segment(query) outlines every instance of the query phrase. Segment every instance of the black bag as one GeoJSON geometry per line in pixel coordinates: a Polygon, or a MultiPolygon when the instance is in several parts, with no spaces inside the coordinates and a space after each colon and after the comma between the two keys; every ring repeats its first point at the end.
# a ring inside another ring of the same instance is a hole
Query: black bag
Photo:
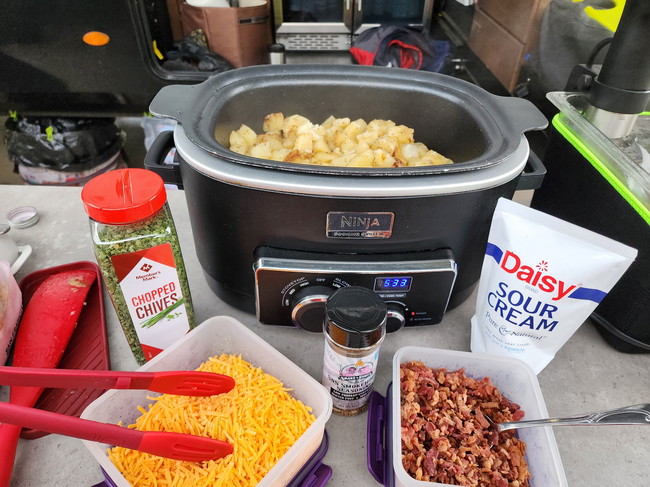
{"type": "Polygon", "coordinates": [[[448,41],[431,39],[428,35],[409,27],[389,25],[369,29],[359,34],[352,44],[350,51],[353,57],[359,64],[392,67],[439,72],[443,72],[448,63],[451,47],[448,41]]]}
{"type": "Polygon", "coordinates": [[[117,127],[113,118],[58,118],[38,117],[24,118],[20,117],[15,119],[10,118],[5,122],[6,134],[6,146],[10,160],[17,166],[39,167],[62,171],[81,171],[90,169],[106,161],[120,151],[124,142],[124,133],[117,127]]]}

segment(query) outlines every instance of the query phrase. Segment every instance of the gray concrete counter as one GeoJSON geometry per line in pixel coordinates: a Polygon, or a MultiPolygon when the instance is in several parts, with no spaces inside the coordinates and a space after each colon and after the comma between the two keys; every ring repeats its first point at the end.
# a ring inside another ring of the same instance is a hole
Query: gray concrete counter
{"type": "MultiPolygon", "coordinates": [[[[549,413],[553,416],[568,415],[640,403],[650,403],[650,354],[629,355],[618,352],[603,340],[591,323],[586,322],[538,376],[549,413]]],[[[17,280],[36,270],[77,261],[94,260],[87,219],[80,200],[80,188],[12,186],[0,186],[0,223],[10,208],[23,205],[36,206],[42,215],[39,223],[29,229],[12,229],[10,234],[19,245],[30,244],[33,249],[32,255],[16,275],[17,280]]],[[[570,486],[650,486],[650,427],[606,427],[557,427],[554,431],[570,486]]],[[[195,253],[184,192],[171,190],[169,201],[180,236],[198,322],[217,315],[232,315],[318,380],[321,374],[323,351],[323,336],[293,329],[260,325],[254,315],[243,313],[220,301],[207,287],[195,253]]],[[[50,434],[40,439],[20,440],[11,487],[39,487],[48,485],[89,487],[103,480],[99,467],[80,440],[50,434]]],[[[474,310],[473,297],[459,307],[448,312],[440,325],[416,329],[408,328],[388,336],[382,347],[375,389],[384,394],[390,381],[392,355],[402,346],[413,345],[469,351],[471,317],[474,310]]],[[[329,484],[334,487],[378,485],[367,471],[365,436],[367,415],[352,417],[333,416],[326,425],[331,443],[324,462],[333,468],[333,477],[329,484]]],[[[107,296],[105,310],[112,368],[119,370],[133,370],[137,367],[107,296]]],[[[8,387],[0,387],[0,400],[8,400],[8,387]]]]}

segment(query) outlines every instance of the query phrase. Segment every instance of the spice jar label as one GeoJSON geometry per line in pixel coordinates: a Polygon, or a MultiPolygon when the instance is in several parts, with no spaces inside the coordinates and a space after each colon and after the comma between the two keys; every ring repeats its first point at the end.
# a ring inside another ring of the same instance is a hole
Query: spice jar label
{"type": "Polygon", "coordinates": [[[146,360],[150,359],[175,342],[190,330],[188,317],[171,246],[168,242],[148,249],[112,256],[111,259],[123,294],[146,360]]]}
{"type": "Polygon", "coordinates": [[[326,343],[325,350],[322,384],[329,390],[332,397],[334,407],[340,410],[356,410],[366,404],[373,389],[373,385],[379,353],[378,349],[369,355],[358,357],[346,357],[334,351],[326,343]]]}

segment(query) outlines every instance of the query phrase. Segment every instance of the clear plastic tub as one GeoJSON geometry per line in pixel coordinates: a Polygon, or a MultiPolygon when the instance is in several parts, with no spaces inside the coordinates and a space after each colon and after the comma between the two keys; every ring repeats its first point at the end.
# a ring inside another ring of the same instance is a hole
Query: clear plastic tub
{"type": "MultiPolygon", "coordinates": [[[[412,478],[402,466],[401,453],[401,432],[399,388],[400,380],[400,364],[411,361],[420,361],[430,368],[446,368],[453,371],[463,367],[467,376],[478,379],[488,376],[497,388],[512,401],[520,405],[525,414],[525,419],[535,419],[549,417],[536,375],[528,365],[517,359],[484,354],[417,347],[403,347],[398,350],[393,358],[393,383],[391,428],[392,458],[395,486],[404,487],[445,487],[450,484],[419,481],[412,478]]],[[[530,487],[566,487],[567,481],[551,426],[519,430],[518,435],[526,444],[526,458],[531,476],[530,487]]]]}
{"type": "MultiPolygon", "coordinates": [[[[292,395],[311,408],[316,420],[269,472],[258,485],[259,487],[286,486],[303,467],[322,444],[325,431],[325,425],[331,414],[332,406],[331,397],[321,384],[254,333],[235,319],[227,316],[217,316],[207,320],[187,334],[184,338],[165,350],[137,370],[142,371],[193,370],[211,356],[223,353],[240,354],[246,360],[282,381],[284,385],[292,390],[292,395]]],[[[148,391],[130,390],[113,390],[104,394],[88,406],[82,414],[82,418],[114,424],[121,420],[125,424],[132,424],[141,413],[137,409],[137,405],[144,406],[152,401],[147,399],[152,393],[148,391]]],[[[130,485],[108,458],[106,450],[112,445],[83,441],[112,482],[119,487],[130,487],[130,485]]]]}

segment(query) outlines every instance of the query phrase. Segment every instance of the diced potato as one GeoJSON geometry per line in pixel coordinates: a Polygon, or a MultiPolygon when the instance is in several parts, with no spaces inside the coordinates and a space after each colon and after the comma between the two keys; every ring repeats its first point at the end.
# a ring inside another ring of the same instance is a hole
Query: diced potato
{"type": "Polygon", "coordinates": [[[396,161],[390,154],[385,151],[380,149],[373,150],[374,160],[374,165],[378,167],[393,167],[396,161]]]}
{"type": "Polygon", "coordinates": [[[422,143],[417,142],[413,144],[416,146],[418,153],[418,157],[421,158],[423,157],[428,150],[427,146],[426,145],[422,143]]]}
{"type": "Polygon", "coordinates": [[[368,149],[366,151],[356,155],[354,155],[350,161],[349,165],[353,167],[372,167],[374,159],[374,155],[372,151],[368,149]]]}
{"type": "Polygon", "coordinates": [[[274,150],[270,158],[272,160],[283,162],[287,159],[286,158],[291,151],[289,149],[281,148],[283,149],[274,150]]]}
{"type": "Polygon", "coordinates": [[[347,118],[343,118],[335,119],[332,123],[330,127],[330,133],[333,135],[344,130],[351,122],[349,118],[345,117],[347,118]]]}
{"type": "Polygon", "coordinates": [[[384,135],[388,130],[396,125],[393,121],[387,120],[379,120],[375,119],[368,123],[368,131],[376,131],[380,137],[381,136],[384,135]]]}
{"type": "Polygon", "coordinates": [[[356,146],[354,150],[356,153],[360,154],[367,151],[371,149],[368,143],[364,141],[360,141],[356,146]]]}
{"type": "Polygon", "coordinates": [[[257,141],[257,136],[256,132],[252,130],[248,125],[242,124],[238,130],[239,134],[243,137],[246,142],[247,146],[253,146],[257,141]]]}
{"type": "Polygon", "coordinates": [[[380,135],[379,131],[373,130],[365,130],[365,131],[361,133],[357,136],[357,140],[360,142],[364,142],[368,145],[372,144],[375,140],[379,139],[380,135]]]}
{"type": "Polygon", "coordinates": [[[229,137],[230,149],[238,153],[260,158],[295,163],[340,166],[367,167],[389,167],[449,164],[454,162],[430,149],[424,143],[414,141],[414,130],[403,125],[397,125],[394,121],[375,119],[368,123],[361,119],[351,121],[348,117],[341,118],[329,117],[321,124],[314,124],[304,116],[295,114],[285,118],[283,113],[277,112],[264,116],[263,125],[264,133],[258,135],[249,127],[243,124],[239,129],[231,132],[229,137]]]}
{"type": "Polygon", "coordinates": [[[282,129],[282,133],[286,136],[290,134],[297,134],[300,127],[305,124],[311,124],[311,122],[305,117],[298,115],[292,115],[285,119],[283,125],[282,129]]]}
{"type": "Polygon", "coordinates": [[[385,135],[375,140],[371,145],[371,149],[381,149],[390,154],[392,154],[396,151],[398,144],[397,138],[391,136],[385,135]]]}
{"type": "Polygon", "coordinates": [[[249,154],[250,156],[263,159],[270,159],[272,155],[273,151],[270,142],[262,142],[251,147],[249,154]]]}
{"type": "Polygon", "coordinates": [[[287,162],[291,162],[296,163],[302,162],[303,158],[303,156],[299,151],[295,150],[291,150],[287,155],[285,158],[286,163],[287,162]]]}
{"type": "Polygon", "coordinates": [[[327,165],[331,164],[333,160],[338,156],[334,154],[327,152],[316,152],[313,156],[313,161],[317,164],[323,165],[327,165]]]}
{"type": "Polygon", "coordinates": [[[356,147],[356,143],[354,139],[348,138],[343,135],[344,134],[339,134],[336,139],[336,144],[340,147],[342,152],[344,153],[353,152],[356,147]]]}
{"type": "Polygon", "coordinates": [[[404,144],[400,144],[396,153],[398,158],[405,162],[412,163],[418,162],[420,158],[417,146],[411,143],[404,144]]]}
{"type": "Polygon", "coordinates": [[[348,125],[342,132],[343,135],[348,138],[355,138],[364,131],[366,127],[366,123],[362,120],[355,120],[348,125]]]}
{"type": "Polygon", "coordinates": [[[257,140],[256,144],[260,144],[265,143],[269,144],[273,150],[283,149],[283,143],[281,135],[272,133],[267,133],[265,134],[260,134],[257,136],[257,140]]]}
{"type": "Polygon", "coordinates": [[[334,166],[348,166],[354,156],[354,154],[350,153],[345,153],[337,157],[331,161],[331,165],[334,166]]]}
{"type": "Polygon", "coordinates": [[[414,130],[403,125],[400,125],[389,128],[387,131],[387,135],[391,136],[396,138],[400,144],[411,143],[414,141],[414,130]]]}
{"type": "Polygon", "coordinates": [[[437,165],[452,164],[453,162],[452,160],[444,156],[433,150],[428,150],[424,155],[421,160],[421,164],[417,165],[437,165]]]}
{"type": "Polygon", "coordinates": [[[309,153],[313,152],[313,136],[309,133],[301,133],[296,139],[294,147],[297,151],[309,153]]]}
{"type": "Polygon", "coordinates": [[[229,140],[230,150],[241,154],[246,155],[248,151],[248,145],[246,141],[242,135],[237,131],[233,131],[230,133],[229,140]]]}
{"type": "Polygon", "coordinates": [[[284,123],[284,115],[280,112],[268,114],[264,119],[263,124],[263,131],[266,132],[281,133],[284,123]]]}
{"type": "Polygon", "coordinates": [[[313,141],[313,152],[317,152],[328,153],[330,152],[330,147],[326,140],[323,138],[319,138],[313,141]]]}
{"type": "Polygon", "coordinates": [[[329,129],[332,125],[336,119],[334,116],[330,115],[322,124],[319,125],[325,129],[329,129]]]}
{"type": "Polygon", "coordinates": [[[294,133],[292,134],[284,137],[283,140],[283,147],[288,149],[292,149],[295,145],[296,140],[298,136],[294,133]]]}

